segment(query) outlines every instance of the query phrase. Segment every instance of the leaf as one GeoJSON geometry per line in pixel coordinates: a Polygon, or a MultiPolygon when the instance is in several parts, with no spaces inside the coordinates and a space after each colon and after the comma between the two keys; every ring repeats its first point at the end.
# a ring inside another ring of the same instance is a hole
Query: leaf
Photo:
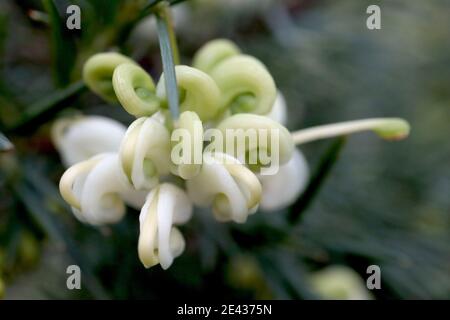
{"type": "Polygon", "coordinates": [[[100,17],[101,21],[107,25],[114,24],[115,20],[117,14],[120,13],[119,8],[120,3],[121,5],[121,0],[96,0],[88,2],[94,7],[94,9],[97,18],[100,17]]]}
{"type": "Polygon", "coordinates": [[[344,145],[346,140],[345,138],[338,138],[331,145],[323,156],[315,173],[302,196],[292,205],[289,212],[288,217],[289,222],[293,225],[297,224],[305,211],[317,194],[322,186],[331,170],[335,164],[344,145]]]}
{"type": "Polygon", "coordinates": [[[284,277],[289,286],[297,296],[297,298],[308,299],[316,299],[318,298],[311,290],[308,283],[308,275],[303,264],[302,260],[292,257],[290,252],[284,252],[280,251],[274,255],[276,263],[278,268],[284,277]]]}
{"type": "Polygon", "coordinates": [[[168,11],[168,7],[166,3],[162,3],[156,13],[158,31],[158,35],[162,59],[165,83],[169,106],[170,111],[173,119],[177,119],[179,115],[179,97],[177,84],[175,71],[174,52],[174,48],[173,46],[174,42],[172,32],[173,32],[168,11]]]}
{"type": "Polygon", "coordinates": [[[107,299],[108,295],[100,283],[95,277],[91,266],[83,257],[77,248],[75,241],[64,227],[57,216],[50,211],[45,205],[44,199],[50,198],[57,192],[56,188],[48,194],[49,191],[43,192],[40,187],[39,181],[44,181],[47,188],[51,184],[43,174],[39,174],[39,180],[33,179],[28,179],[31,170],[36,170],[29,166],[23,165],[24,175],[22,179],[13,183],[12,187],[17,197],[24,205],[34,220],[40,225],[43,230],[54,242],[62,244],[73,261],[79,266],[83,273],[83,281],[86,287],[93,296],[97,299],[107,299]]]}
{"type": "Polygon", "coordinates": [[[52,50],[53,72],[56,84],[60,87],[68,85],[70,82],[72,69],[75,64],[76,56],[75,32],[66,28],[66,21],[65,10],[71,3],[65,0],[61,1],[43,0],[43,4],[48,14],[51,28],[51,40],[52,50]]]}
{"type": "Polygon", "coordinates": [[[27,127],[34,125],[45,116],[50,115],[50,117],[58,111],[67,106],[73,98],[74,98],[86,88],[83,82],[79,81],[68,86],[68,87],[58,90],[41,100],[27,108],[24,112],[20,120],[15,124],[8,128],[8,131],[20,132],[27,127]]]}

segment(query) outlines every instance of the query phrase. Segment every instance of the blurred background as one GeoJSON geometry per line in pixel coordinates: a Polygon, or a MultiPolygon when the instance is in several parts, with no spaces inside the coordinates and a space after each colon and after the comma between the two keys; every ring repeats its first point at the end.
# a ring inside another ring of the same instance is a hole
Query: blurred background
{"type": "Polygon", "coordinates": [[[107,115],[128,125],[133,119],[119,106],[107,105],[83,87],[79,77],[83,63],[92,53],[114,49],[133,57],[157,79],[161,72],[161,61],[154,18],[146,8],[154,1],[142,0],[2,0],[0,4],[0,130],[15,146],[14,150],[0,153],[0,296],[9,299],[124,299],[203,298],[308,299],[337,297],[336,293],[318,289],[319,278],[328,270],[328,276],[339,282],[343,272],[334,272],[337,265],[365,286],[367,266],[375,264],[381,267],[381,289],[366,294],[375,299],[450,299],[450,92],[450,1],[446,0],[338,0],[199,0],[173,1],[173,14],[183,64],[190,64],[193,53],[208,40],[220,37],[232,39],[247,53],[255,56],[265,63],[287,101],[289,109],[289,129],[294,130],[310,126],[369,117],[390,116],[406,118],[412,126],[411,136],[404,141],[388,143],[369,133],[354,135],[343,141],[322,141],[301,146],[310,166],[314,182],[293,206],[281,212],[257,213],[244,225],[218,224],[207,211],[196,210],[193,220],[181,228],[187,239],[187,249],[166,272],[158,266],[146,271],[137,256],[138,213],[131,210],[121,224],[94,229],[77,221],[58,193],[57,184],[64,169],[49,136],[52,121],[66,114],[107,115]],[[78,32],[65,29],[66,7],[77,3],[82,9],[82,28],[78,32]],[[82,268],[82,289],[70,291],[66,286],[66,267],[75,263],[82,268]],[[380,4],[382,29],[373,31],[366,29],[367,7],[372,4],[380,4]]]}

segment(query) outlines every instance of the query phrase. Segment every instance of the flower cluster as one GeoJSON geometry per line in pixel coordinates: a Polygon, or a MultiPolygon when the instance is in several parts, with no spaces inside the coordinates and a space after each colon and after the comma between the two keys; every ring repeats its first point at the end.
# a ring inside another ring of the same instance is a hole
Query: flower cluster
{"type": "Polygon", "coordinates": [[[84,66],[83,77],[87,86],[106,101],[120,103],[127,112],[137,118],[128,128],[115,121],[104,117],[85,117],[58,120],[53,127],[53,138],[65,165],[70,166],[60,180],[60,193],[71,206],[76,217],[83,222],[98,225],[118,222],[125,214],[127,205],[141,210],[140,216],[139,257],[146,268],[159,264],[166,270],[184,249],[185,241],[176,225],[186,223],[192,215],[193,205],[210,207],[217,221],[243,223],[260,208],[271,211],[290,205],[304,189],[308,178],[308,167],[304,158],[294,145],[317,139],[364,130],[373,130],[383,138],[396,139],[408,135],[408,123],[400,119],[371,119],[318,127],[291,133],[283,126],[287,118],[284,100],[267,68],[256,58],[243,54],[234,43],[221,39],[209,42],[195,54],[192,66],[180,65],[175,67],[179,95],[180,115],[176,120],[169,114],[166,88],[163,73],[156,84],[148,73],[134,61],[118,53],[99,53],[90,58],[84,66]],[[275,153],[278,167],[268,175],[263,170],[272,165],[275,153]],[[236,138],[245,142],[241,147],[227,148],[236,138]],[[206,133],[212,128],[222,134],[220,139],[206,133]],[[256,132],[254,143],[247,134],[250,129],[256,132]],[[174,154],[179,155],[185,161],[174,161],[174,154]],[[179,130],[189,135],[176,135],[179,130]]]}

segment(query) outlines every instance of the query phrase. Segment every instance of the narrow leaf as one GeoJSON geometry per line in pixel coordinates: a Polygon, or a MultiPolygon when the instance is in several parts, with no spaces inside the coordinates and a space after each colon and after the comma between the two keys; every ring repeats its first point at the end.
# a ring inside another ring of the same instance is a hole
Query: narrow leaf
{"type": "Polygon", "coordinates": [[[48,115],[52,115],[68,105],[70,101],[83,91],[85,88],[85,84],[81,81],[74,83],[63,89],[58,90],[27,108],[19,121],[8,129],[8,131],[20,131],[26,127],[31,126],[37,122],[42,118],[48,115]]]}
{"type": "Polygon", "coordinates": [[[75,32],[72,30],[68,30],[65,23],[66,19],[65,14],[65,9],[71,3],[67,1],[63,1],[43,0],[43,4],[49,16],[51,29],[51,39],[53,62],[53,70],[55,81],[58,86],[65,86],[70,83],[70,78],[73,66],[75,65],[76,55],[75,32]]]}
{"type": "Polygon", "coordinates": [[[175,70],[175,66],[173,49],[171,38],[170,19],[167,10],[169,10],[167,3],[162,3],[156,13],[158,32],[158,36],[162,58],[166,92],[168,98],[169,108],[172,115],[173,119],[177,119],[179,115],[179,97],[177,84],[175,70]]]}
{"type": "MultiPolygon", "coordinates": [[[[43,192],[39,192],[41,185],[35,185],[36,181],[28,179],[28,174],[30,170],[26,165],[23,168],[25,172],[24,177],[21,181],[18,181],[13,184],[14,191],[18,198],[23,204],[32,217],[41,227],[52,240],[54,242],[62,244],[71,258],[83,271],[83,281],[86,287],[93,296],[97,299],[107,299],[108,295],[102,286],[95,277],[90,264],[83,258],[76,245],[75,241],[59,220],[57,216],[50,211],[45,205],[44,199],[53,196],[43,192]]],[[[41,175],[40,180],[46,180],[45,176],[41,175]]],[[[56,187],[53,193],[56,192],[56,187]]]]}

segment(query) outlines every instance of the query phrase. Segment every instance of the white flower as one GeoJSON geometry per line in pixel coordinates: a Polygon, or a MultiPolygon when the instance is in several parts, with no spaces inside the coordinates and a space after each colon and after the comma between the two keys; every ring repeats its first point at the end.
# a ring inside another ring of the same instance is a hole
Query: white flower
{"type": "Polygon", "coordinates": [[[120,153],[121,166],[127,177],[134,187],[139,190],[148,190],[156,185],[160,176],[170,173],[170,166],[171,162],[170,157],[170,136],[169,132],[162,122],[161,115],[158,113],[149,118],[143,117],[136,120],[130,125],[120,146],[119,155],[120,153]]]}
{"type": "Polygon", "coordinates": [[[126,132],[126,127],[120,123],[110,118],[99,116],[81,116],[68,119],[62,119],[58,120],[53,124],[52,131],[52,139],[54,144],[61,156],[63,163],[67,167],[90,158],[98,154],[108,152],[115,152],[119,149],[120,143],[126,132]]]}
{"type": "Polygon", "coordinates": [[[335,265],[326,268],[313,274],[310,280],[314,291],[321,297],[324,299],[349,300],[371,300],[373,297],[367,288],[362,278],[354,270],[344,266],[335,265]]]}
{"type": "Polygon", "coordinates": [[[280,167],[278,172],[274,175],[259,175],[259,179],[262,185],[261,209],[269,211],[282,209],[292,204],[304,190],[307,184],[309,177],[309,168],[306,160],[301,152],[296,148],[290,161],[280,167]]]}
{"type": "Polygon", "coordinates": [[[254,213],[258,206],[261,196],[261,185],[255,174],[243,165],[236,159],[226,154],[220,153],[213,154],[205,152],[203,156],[203,164],[200,173],[192,179],[186,181],[187,190],[190,197],[196,205],[203,206],[211,206],[216,219],[220,221],[233,221],[239,223],[244,223],[247,219],[248,215],[254,213]]]}
{"type": "Polygon", "coordinates": [[[169,268],[175,257],[179,256],[184,250],[185,246],[185,241],[181,233],[173,224],[184,224],[189,220],[192,214],[192,206],[191,202],[183,190],[169,183],[164,183],[153,189],[148,195],[139,217],[140,225],[140,234],[138,248],[139,258],[146,268],[153,266],[159,263],[163,269],[169,268]]]}
{"type": "Polygon", "coordinates": [[[111,154],[101,154],[70,167],[63,175],[60,181],[60,192],[64,199],[70,204],[75,215],[81,221],[94,225],[98,225],[115,223],[122,219],[126,210],[124,202],[137,209],[142,207],[145,199],[146,192],[139,192],[133,189],[128,183],[123,173],[120,168],[118,155],[109,153],[111,154]]]}

